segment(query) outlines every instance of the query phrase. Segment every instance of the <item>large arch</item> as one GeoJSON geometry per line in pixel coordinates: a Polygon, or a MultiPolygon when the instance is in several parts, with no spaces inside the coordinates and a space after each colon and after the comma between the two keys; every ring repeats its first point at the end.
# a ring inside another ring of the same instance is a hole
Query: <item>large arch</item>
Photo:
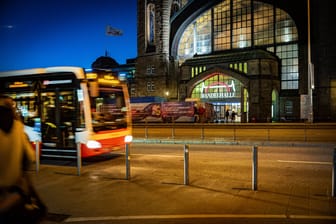
{"type": "Polygon", "coordinates": [[[234,78],[235,79],[239,80],[244,86],[248,87],[249,85],[249,80],[246,76],[241,74],[227,69],[223,67],[217,66],[216,66],[200,74],[196,77],[187,82],[187,96],[190,97],[193,89],[194,89],[196,85],[205,80],[209,77],[216,73],[221,74],[225,74],[234,78]]]}
{"type": "Polygon", "coordinates": [[[247,122],[248,116],[248,96],[249,80],[246,75],[233,71],[220,66],[215,66],[202,73],[198,74],[199,75],[187,83],[187,98],[198,99],[203,102],[213,103],[214,111],[216,115],[215,120],[218,122],[229,121],[226,113],[232,114],[233,112],[237,114],[235,121],[242,122],[247,122]]]}
{"type": "Polygon", "coordinates": [[[212,55],[245,49],[246,50],[252,50],[258,48],[264,49],[278,56],[282,61],[281,65],[282,67],[280,75],[281,81],[281,90],[288,91],[294,91],[298,94],[300,84],[299,82],[301,77],[299,69],[299,52],[298,31],[295,22],[286,11],[278,7],[262,1],[240,0],[233,4],[232,0],[224,0],[217,4],[209,8],[210,3],[202,8],[202,13],[198,12],[199,13],[194,20],[187,19],[178,29],[179,30],[174,37],[173,43],[171,47],[171,54],[180,65],[185,61],[196,56],[203,56],[212,55]]]}

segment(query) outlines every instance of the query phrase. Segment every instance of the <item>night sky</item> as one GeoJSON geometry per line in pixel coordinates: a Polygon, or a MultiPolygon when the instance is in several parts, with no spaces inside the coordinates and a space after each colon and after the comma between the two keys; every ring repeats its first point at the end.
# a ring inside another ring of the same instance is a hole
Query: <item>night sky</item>
{"type": "Polygon", "coordinates": [[[136,13],[137,0],[125,0],[121,1],[113,0],[1,0],[0,7],[0,71],[38,67],[57,66],[65,65],[70,66],[78,66],[86,68],[90,68],[92,63],[97,58],[105,55],[105,51],[120,64],[125,64],[127,59],[137,57],[136,36],[136,26],[137,22],[136,13]],[[108,36],[105,31],[107,25],[122,31],[122,36],[108,36]]]}

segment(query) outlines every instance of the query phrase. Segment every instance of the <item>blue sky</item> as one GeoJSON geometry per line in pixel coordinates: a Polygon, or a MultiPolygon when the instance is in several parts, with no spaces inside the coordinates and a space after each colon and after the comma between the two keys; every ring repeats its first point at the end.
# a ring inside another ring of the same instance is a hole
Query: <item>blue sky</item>
{"type": "Polygon", "coordinates": [[[136,8],[137,0],[125,0],[121,1],[113,0],[2,0],[0,4],[0,71],[19,69],[64,65],[75,66],[80,66],[86,68],[90,68],[92,63],[100,56],[105,55],[105,51],[120,64],[125,64],[127,59],[137,57],[136,34],[136,8]],[[122,30],[123,36],[106,36],[105,29],[107,25],[122,30]]]}

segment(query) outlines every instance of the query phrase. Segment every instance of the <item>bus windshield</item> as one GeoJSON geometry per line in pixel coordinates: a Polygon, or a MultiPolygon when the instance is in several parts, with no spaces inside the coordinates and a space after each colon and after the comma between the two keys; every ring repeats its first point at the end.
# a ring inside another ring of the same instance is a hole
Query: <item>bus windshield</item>
{"type": "Polygon", "coordinates": [[[122,87],[107,87],[99,86],[99,94],[95,97],[91,97],[91,106],[93,127],[93,131],[96,132],[119,129],[127,127],[127,121],[126,117],[127,109],[125,104],[125,100],[123,92],[122,87]]]}

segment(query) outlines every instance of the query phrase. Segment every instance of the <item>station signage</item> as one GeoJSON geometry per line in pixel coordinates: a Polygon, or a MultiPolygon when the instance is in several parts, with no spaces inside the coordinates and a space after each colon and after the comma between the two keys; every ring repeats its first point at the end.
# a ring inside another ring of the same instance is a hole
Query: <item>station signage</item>
{"type": "Polygon", "coordinates": [[[198,98],[205,100],[223,100],[233,98],[240,98],[241,96],[241,83],[239,80],[235,79],[232,77],[224,74],[218,73],[214,73],[194,87],[191,97],[198,98]]]}
{"type": "Polygon", "coordinates": [[[229,83],[223,82],[215,82],[209,83],[207,86],[203,81],[201,88],[201,98],[209,99],[214,98],[231,98],[236,97],[236,93],[235,84],[233,80],[232,79],[230,83],[230,80],[229,83]]]}

